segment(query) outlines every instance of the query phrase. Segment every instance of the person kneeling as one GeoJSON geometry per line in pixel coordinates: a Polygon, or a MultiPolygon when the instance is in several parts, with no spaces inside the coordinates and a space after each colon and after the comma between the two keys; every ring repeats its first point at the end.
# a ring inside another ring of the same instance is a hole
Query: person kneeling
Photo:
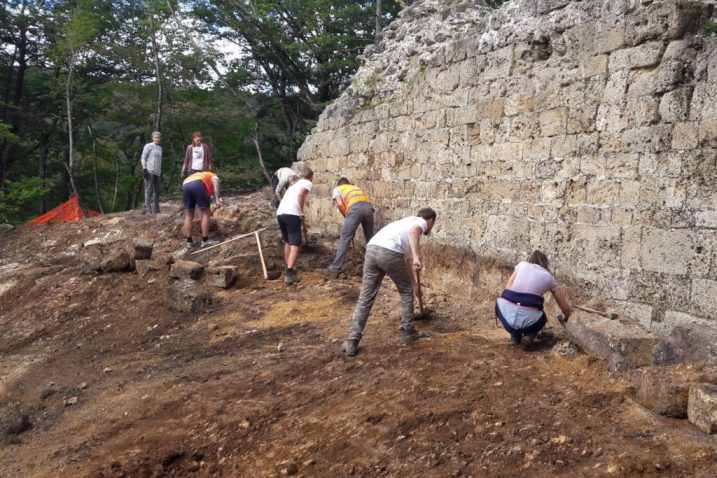
{"type": "Polygon", "coordinates": [[[550,290],[567,320],[572,311],[559,284],[549,270],[549,261],[543,252],[535,250],[526,261],[521,261],[515,268],[507,283],[506,288],[496,302],[495,312],[503,327],[511,334],[511,344],[518,345],[524,336],[531,343],[539,331],[543,329],[547,321],[547,317],[544,311],[544,294],[550,290]]]}

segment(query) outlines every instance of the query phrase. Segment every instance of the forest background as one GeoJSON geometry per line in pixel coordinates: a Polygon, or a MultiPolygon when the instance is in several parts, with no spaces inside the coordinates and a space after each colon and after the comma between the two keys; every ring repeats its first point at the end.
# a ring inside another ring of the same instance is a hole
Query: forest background
{"type": "Polygon", "coordinates": [[[201,131],[214,152],[214,162],[226,188],[251,189],[267,183],[267,174],[294,161],[297,150],[325,106],[341,93],[360,64],[362,52],[410,1],[394,0],[5,0],[0,6],[0,222],[19,224],[52,208],[77,191],[84,206],[105,213],[136,208],[143,202],[140,154],[154,129],[162,132],[164,194],[179,193],[179,174],[184,151],[194,130],[201,131]]]}

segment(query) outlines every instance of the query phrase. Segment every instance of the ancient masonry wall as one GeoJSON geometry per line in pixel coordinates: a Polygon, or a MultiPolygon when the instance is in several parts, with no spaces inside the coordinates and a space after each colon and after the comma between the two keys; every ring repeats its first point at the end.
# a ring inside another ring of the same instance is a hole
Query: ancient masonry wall
{"type": "MultiPolygon", "coordinates": [[[[310,221],[335,230],[341,219],[331,205],[330,192],[338,176],[346,176],[367,189],[376,202],[379,224],[413,213],[422,205],[436,208],[440,217],[432,243],[461,248],[481,260],[508,267],[536,248],[548,253],[558,276],[575,293],[595,297],[656,330],[666,330],[678,323],[703,321],[717,325],[717,42],[714,1],[542,1],[516,0],[495,11],[481,5],[481,1],[419,1],[386,30],[381,41],[364,52],[364,64],[345,93],[326,109],[298,156],[316,171],[316,186],[310,206],[310,221]]],[[[454,270],[456,289],[496,295],[501,289],[499,279],[482,279],[497,290],[473,289],[460,274],[475,267],[465,261],[454,270]]]]}

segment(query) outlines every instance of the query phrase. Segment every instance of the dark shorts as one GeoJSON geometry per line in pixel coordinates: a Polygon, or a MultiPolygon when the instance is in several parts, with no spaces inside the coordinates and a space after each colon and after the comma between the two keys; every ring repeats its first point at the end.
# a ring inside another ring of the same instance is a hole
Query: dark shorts
{"type": "Polygon", "coordinates": [[[282,234],[282,238],[284,242],[294,246],[300,246],[302,243],[301,216],[282,214],[277,217],[282,234]]]}
{"type": "Polygon", "coordinates": [[[210,207],[211,199],[203,181],[197,180],[182,185],[182,196],[185,209],[194,209],[197,207],[201,209],[208,208],[210,207]]]}
{"type": "Polygon", "coordinates": [[[277,187],[279,183],[279,179],[277,175],[275,173],[273,176],[272,174],[271,181],[272,191],[276,192],[276,187],[277,187]]]}

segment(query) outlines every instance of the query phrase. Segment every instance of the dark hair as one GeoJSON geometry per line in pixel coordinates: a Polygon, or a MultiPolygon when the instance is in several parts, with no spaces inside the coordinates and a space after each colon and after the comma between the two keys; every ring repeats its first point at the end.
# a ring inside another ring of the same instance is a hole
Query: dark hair
{"type": "Polygon", "coordinates": [[[435,211],[433,209],[429,208],[424,208],[420,210],[419,210],[417,214],[417,216],[422,218],[427,221],[432,219],[436,219],[437,215],[435,211]]]}
{"type": "Polygon", "coordinates": [[[313,178],[314,173],[312,169],[308,167],[304,167],[302,171],[302,177],[309,180],[312,180],[313,178]]]}
{"type": "Polygon", "coordinates": [[[350,179],[344,178],[346,177],[341,177],[337,182],[337,186],[346,185],[351,184],[349,180],[350,179]]]}
{"type": "Polygon", "coordinates": [[[527,262],[538,265],[547,270],[549,269],[549,262],[547,256],[542,252],[538,250],[534,250],[529,256],[527,262]]]}

